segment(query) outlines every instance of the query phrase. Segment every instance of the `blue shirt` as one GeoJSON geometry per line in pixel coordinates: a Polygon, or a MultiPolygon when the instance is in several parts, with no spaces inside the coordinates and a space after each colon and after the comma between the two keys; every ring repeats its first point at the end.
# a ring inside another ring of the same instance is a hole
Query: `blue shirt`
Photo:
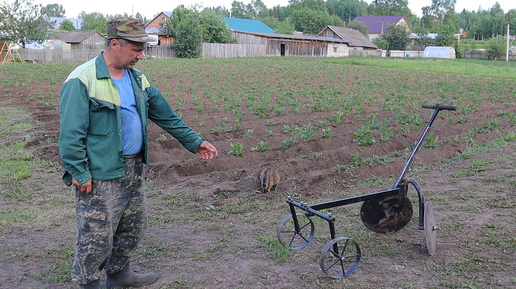
{"type": "Polygon", "coordinates": [[[121,116],[123,151],[123,155],[133,155],[138,153],[141,151],[143,142],[143,136],[141,120],[136,107],[136,103],[134,93],[129,74],[126,70],[122,79],[119,80],[111,78],[113,82],[119,91],[121,100],[121,116]]]}

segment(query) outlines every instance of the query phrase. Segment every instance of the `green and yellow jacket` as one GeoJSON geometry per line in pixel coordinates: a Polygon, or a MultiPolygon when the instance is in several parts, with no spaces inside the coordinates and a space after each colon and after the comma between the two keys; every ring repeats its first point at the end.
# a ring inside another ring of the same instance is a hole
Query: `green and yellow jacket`
{"type": "MultiPolygon", "coordinates": [[[[103,57],[102,52],[99,56],[77,67],[64,82],[60,95],[60,129],[59,146],[62,163],[66,172],[62,179],[67,185],[71,185],[72,175],[81,185],[90,179],[103,181],[124,178],[125,174],[124,163],[121,124],[121,102],[118,90],[112,81],[103,57]]],[[[192,131],[172,109],[164,97],[155,87],[151,86],[145,75],[133,68],[129,72],[135,95],[137,108],[142,122],[143,132],[143,149],[144,162],[149,166],[148,139],[148,133],[147,126],[149,119],[174,137],[189,151],[196,153],[200,145],[204,140],[196,132],[192,131]]]]}

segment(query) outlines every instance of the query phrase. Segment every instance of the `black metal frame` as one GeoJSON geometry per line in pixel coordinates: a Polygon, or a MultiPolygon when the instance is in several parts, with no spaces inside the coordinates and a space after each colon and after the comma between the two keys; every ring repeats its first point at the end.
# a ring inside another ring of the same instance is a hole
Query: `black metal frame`
{"type": "MultiPolygon", "coordinates": [[[[441,110],[456,110],[456,107],[452,106],[436,104],[424,104],[422,108],[434,109],[434,112],[423,131],[421,136],[413,149],[393,187],[390,189],[384,190],[362,195],[356,196],[310,205],[306,203],[294,201],[289,195],[287,200],[294,223],[294,232],[300,232],[300,227],[296,212],[296,208],[306,212],[306,217],[317,216],[329,222],[330,235],[332,240],[336,238],[335,233],[335,219],[329,214],[322,213],[320,210],[347,205],[374,199],[400,198],[407,196],[408,188],[409,184],[413,185],[419,196],[419,213],[418,230],[424,230],[424,196],[420,185],[415,180],[404,178],[412,162],[415,155],[422,144],[432,124],[441,110]]],[[[333,249],[338,252],[336,243],[333,249]]]]}

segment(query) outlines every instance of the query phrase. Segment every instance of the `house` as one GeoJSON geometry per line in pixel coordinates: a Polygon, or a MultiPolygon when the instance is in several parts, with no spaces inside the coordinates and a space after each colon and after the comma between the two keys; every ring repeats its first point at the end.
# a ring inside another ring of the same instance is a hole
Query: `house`
{"type": "Polygon", "coordinates": [[[50,17],[46,18],[45,16],[46,23],[47,21],[53,29],[56,30],[60,27],[62,22],[66,20],[70,21],[73,25],[76,30],[80,30],[82,26],[83,19],[68,18],[60,17],[50,17]]]}
{"type": "Polygon", "coordinates": [[[405,16],[357,16],[353,21],[358,21],[364,23],[368,28],[369,35],[368,36],[370,40],[377,38],[381,34],[385,33],[387,29],[390,25],[399,25],[404,26],[408,33],[414,33],[413,29],[408,21],[405,16]]]}
{"type": "Polygon", "coordinates": [[[233,31],[255,32],[262,33],[275,33],[275,31],[271,28],[262,22],[258,20],[224,17],[222,18],[231,29],[233,31]]]}
{"type": "Polygon", "coordinates": [[[367,37],[363,35],[360,31],[349,28],[336,26],[328,26],[321,31],[321,32],[316,35],[320,37],[334,38],[341,39],[347,42],[347,45],[343,46],[342,45],[333,47],[333,51],[328,51],[328,55],[335,56],[348,56],[353,53],[349,51],[353,50],[354,52],[367,50],[374,51],[375,54],[378,47],[370,41],[367,37]]]}
{"type": "Polygon", "coordinates": [[[237,43],[263,47],[264,51],[262,56],[348,56],[355,53],[353,51],[373,50],[376,54],[377,47],[358,31],[346,28],[331,26],[328,27],[316,36],[310,35],[295,34],[295,35],[275,33],[275,31],[260,21],[256,20],[242,19],[225,17],[223,18],[231,29],[233,38],[237,39],[237,43]]]}
{"type": "Polygon", "coordinates": [[[58,39],[70,44],[72,49],[103,49],[106,43],[106,39],[104,35],[96,31],[90,31],[77,30],[73,31],[56,31],[50,34],[49,37],[51,39],[58,39]]]}
{"type": "Polygon", "coordinates": [[[232,37],[236,39],[238,44],[246,44],[254,46],[261,46],[264,50],[263,55],[256,55],[260,56],[330,56],[328,51],[334,51],[333,47],[344,46],[348,46],[348,42],[344,40],[335,38],[322,37],[299,35],[295,35],[272,33],[249,32],[241,31],[232,31],[232,37]]]}
{"type": "Polygon", "coordinates": [[[145,24],[145,30],[148,35],[152,37],[156,38],[156,42],[149,43],[149,45],[162,46],[169,46],[174,43],[175,39],[165,33],[163,27],[166,23],[166,21],[170,19],[172,15],[172,12],[162,11],[154,16],[152,19],[145,24]]]}
{"type": "Polygon", "coordinates": [[[150,20],[145,24],[145,29],[146,33],[151,34],[157,35],[163,33],[163,26],[166,22],[166,21],[170,19],[172,15],[172,12],[162,11],[157,14],[150,20]]]}
{"type": "MultiPolygon", "coordinates": [[[[328,42],[334,41],[325,41],[320,38],[313,36],[278,34],[271,28],[262,22],[258,20],[223,17],[223,19],[231,29],[232,33],[232,37],[236,39],[238,44],[245,44],[257,47],[263,47],[262,56],[327,56],[328,47],[328,42]]],[[[345,43],[345,41],[338,39],[333,39],[338,43],[345,43]]]]}

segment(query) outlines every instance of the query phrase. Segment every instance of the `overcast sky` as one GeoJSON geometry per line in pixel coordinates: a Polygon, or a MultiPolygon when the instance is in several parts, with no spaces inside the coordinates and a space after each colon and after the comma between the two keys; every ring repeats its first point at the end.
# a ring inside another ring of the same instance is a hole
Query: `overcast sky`
{"type": "MultiPolygon", "coordinates": [[[[149,19],[152,18],[158,13],[162,11],[171,11],[179,5],[184,5],[187,7],[196,4],[200,4],[204,7],[223,6],[229,9],[233,0],[174,0],[165,5],[163,0],[125,0],[121,1],[99,0],[88,0],[84,1],[72,0],[32,0],[35,4],[39,3],[44,5],[57,3],[63,6],[66,12],[66,17],[72,18],[76,18],[81,11],[88,13],[99,12],[105,15],[109,15],[122,14],[126,13],[130,15],[138,13],[149,19]]],[[[516,9],[516,0],[456,0],[456,12],[460,12],[464,9],[471,11],[477,11],[480,6],[485,11],[493,6],[496,2],[500,3],[502,9],[506,12],[512,9],[516,9]]],[[[433,0],[409,0],[409,7],[414,14],[421,16],[421,8],[425,6],[430,6],[433,0]]],[[[262,0],[268,9],[278,5],[283,6],[288,6],[288,0],[262,0]]],[[[241,0],[245,4],[249,4],[252,0],[241,0]]],[[[5,0],[10,4],[15,0],[5,0]]],[[[367,3],[371,3],[371,0],[366,0],[367,3]]]]}

